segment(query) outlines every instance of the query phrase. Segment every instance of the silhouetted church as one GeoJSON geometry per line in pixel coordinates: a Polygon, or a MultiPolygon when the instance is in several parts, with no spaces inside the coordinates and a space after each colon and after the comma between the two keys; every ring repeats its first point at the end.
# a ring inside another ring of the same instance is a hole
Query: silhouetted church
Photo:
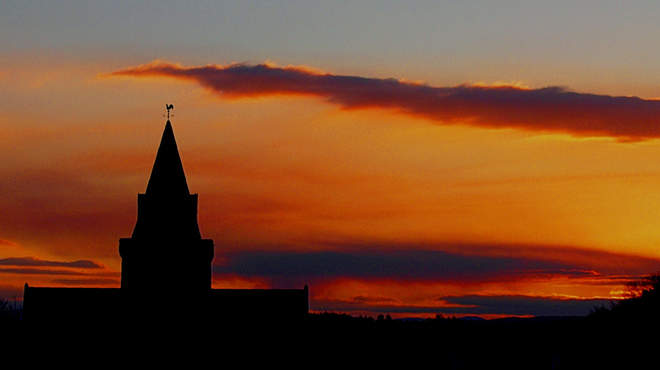
{"type": "Polygon", "coordinates": [[[121,238],[119,244],[119,253],[122,258],[121,279],[121,288],[128,292],[153,292],[163,289],[181,292],[203,292],[211,288],[211,265],[214,255],[214,245],[212,239],[202,239],[197,220],[198,194],[190,194],[170,121],[166,125],[147,188],[144,194],[138,194],[138,210],[137,221],[131,238],[121,238]],[[172,271],[177,273],[162,273],[172,271]]]}
{"type": "Polygon", "coordinates": [[[309,313],[307,285],[302,289],[211,289],[212,274],[211,266],[214,255],[214,245],[212,239],[202,239],[197,220],[198,194],[190,194],[171,124],[168,119],[145,194],[138,194],[138,211],[137,220],[132,236],[119,240],[119,252],[122,259],[121,289],[91,288],[49,288],[24,286],[24,323],[35,326],[107,324],[114,325],[147,323],[152,324],[175,324],[224,325],[257,320],[262,323],[287,323],[300,321],[309,313]],[[174,309],[173,305],[181,305],[181,309],[174,309]]]}

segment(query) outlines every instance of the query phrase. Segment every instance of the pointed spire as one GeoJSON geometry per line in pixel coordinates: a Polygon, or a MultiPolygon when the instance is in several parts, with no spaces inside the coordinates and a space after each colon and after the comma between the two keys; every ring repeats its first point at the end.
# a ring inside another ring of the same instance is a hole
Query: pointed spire
{"type": "Polygon", "coordinates": [[[166,124],[149,181],[145,194],[164,195],[173,195],[190,194],[185,175],[170,121],[168,120],[166,124]]]}

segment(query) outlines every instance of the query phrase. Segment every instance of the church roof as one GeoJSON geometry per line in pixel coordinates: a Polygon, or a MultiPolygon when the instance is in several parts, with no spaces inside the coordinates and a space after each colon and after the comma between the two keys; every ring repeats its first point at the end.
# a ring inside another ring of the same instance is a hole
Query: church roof
{"type": "Polygon", "coordinates": [[[164,195],[171,195],[190,194],[181,160],[170,121],[168,120],[166,124],[149,181],[145,194],[164,195]]]}

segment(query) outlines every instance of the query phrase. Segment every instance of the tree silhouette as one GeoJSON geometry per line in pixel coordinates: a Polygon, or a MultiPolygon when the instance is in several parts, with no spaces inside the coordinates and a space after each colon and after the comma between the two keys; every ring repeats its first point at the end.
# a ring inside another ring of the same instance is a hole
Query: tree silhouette
{"type": "Polygon", "coordinates": [[[637,280],[627,283],[627,287],[626,298],[630,299],[633,298],[639,298],[643,296],[647,292],[656,292],[660,291],[660,273],[655,273],[637,280]]]}
{"type": "Polygon", "coordinates": [[[0,326],[6,327],[12,325],[16,325],[20,323],[22,314],[22,309],[18,306],[16,302],[16,298],[15,297],[12,305],[9,301],[4,299],[0,299],[0,326]]]}
{"type": "Polygon", "coordinates": [[[640,321],[646,321],[647,323],[660,321],[660,280],[660,273],[654,273],[626,284],[627,290],[624,295],[625,299],[621,300],[616,303],[612,303],[609,309],[604,306],[594,308],[588,317],[602,319],[611,318],[640,321]]]}

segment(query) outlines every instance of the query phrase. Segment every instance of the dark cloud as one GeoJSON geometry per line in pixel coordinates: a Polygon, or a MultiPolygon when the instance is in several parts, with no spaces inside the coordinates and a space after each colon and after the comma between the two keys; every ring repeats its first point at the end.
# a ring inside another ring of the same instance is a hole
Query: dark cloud
{"type": "Polygon", "coordinates": [[[95,269],[101,269],[105,267],[99,262],[91,260],[81,260],[70,262],[53,261],[43,260],[33,257],[21,257],[19,258],[13,257],[11,258],[0,259],[0,265],[7,266],[32,267],[63,267],[72,268],[95,269]]]}
{"type": "Polygon", "coordinates": [[[10,267],[0,267],[0,274],[34,275],[47,276],[95,276],[87,280],[66,280],[66,283],[73,282],[72,284],[101,284],[105,285],[110,284],[116,284],[116,278],[109,284],[110,279],[106,277],[115,278],[119,276],[119,272],[109,271],[99,262],[91,260],[81,260],[69,262],[42,260],[34,257],[24,257],[18,258],[14,257],[10,258],[0,259],[0,266],[12,266],[10,267]]]}
{"type": "Polygon", "coordinates": [[[395,300],[391,298],[383,297],[377,297],[359,296],[355,296],[357,297],[352,297],[352,300],[356,302],[373,303],[391,303],[395,302],[395,300]]]}
{"type": "MultiPolygon", "coordinates": [[[[521,259],[516,258],[465,256],[439,251],[426,251],[415,250],[411,251],[361,252],[350,253],[346,252],[281,253],[275,252],[266,252],[242,253],[231,256],[231,265],[227,267],[232,273],[273,277],[292,275],[327,277],[337,276],[374,279],[473,279],[479,277],[498,276],[505,271],[523,273],[530,270],[541,271],[556,270],[556,266],[547,262],[521,259]]],[[[563,271],[564,274],[582,275],[586,272],[563,271]]]]}
{"type": "Polygon", "coordinates": [[[517,295],[513,296],[488,296],[469,295],[457,297],[444,297],[440,299],[447,303],[461,305],[462,307],[453,308],[448,311],[458,312],[468,314],[479,314],[477,315],[490,314],[513,315],[520,316],[526,315],[541,316],[583,316],[589,314],[592,309],[604,305],[609,307],[611,300],[597,299],[567,299],[548,297],[537,297],[517,295]]]}
{"type": "Polygon", "coordinates": [[[492,128],[512,128],[548,132],[559,132],[579,136],[603,136],[614,137],[621,141],[640,140],[660,137],[660,101],[643,99],[635,97],[616,97],[572,92],[560,87],[548,87],[537,89],[528,89],[509,86],[479,86],[465,85],[450,87],[433,87],[426,85],[395,80],[324,74],[297,67],[284,68],[267,65],[230,64],[225,66],[213,65],[198,67],[186,67],[164,62],[155,62],[114,72],[109,75],[138,76],[164,76],[195,81],[207,88],[228,98],[250,97],[274,95],[304,95],[320,97],[345,109],[360,109],[373,108],[392,109],[402,113],[418,116],[444,124],[460,123],[492,128]]]}
{"type": "Polygon", "coordinates": [[[356,246],[350,251],[286,252],[246,251],[217,255],[217,265],[212,266],[214,273],[220,275],[233,275],[265,278],[280,287],[301,286],[312,282],[346,278],[372,280],[417,281],[430,281],[464,283],[486,281],[501,281],[560,276],[598,282],[607,279],[624,280],[655,271],[660,267],[660,261],[648,258],[625,256],[606,252],[577,250],[566,248],[537,248],[520,246],[516,249],[529,249],[525,252],[517,252],[515,247],[461,246],[465,253],[455,251],[406,249],[392,250],[392,246],[384,245],[379,248],[361,249],[356,246]],[[483,253],[478,255],[472,250],[481,247],[483,253]],[[564,252],[561,259],[556,257],[564,252]]]}
{"type": "Polygon", "coordinates": [[[475,315],[534,316],[584,316],[588,314],[596,307],[604,306],[609,307],[612,301],[604,299],[565,299],[549,297],[538,297],[517,295],[513,296],[482,296],[471,295],[460,297],[445,297],[439,300],[452,305],[448,307],[428,306],[418,306],[378,304],[375,302],[366,302],[359,300],[342,301],[338,300],[311,300],[310,309],[317,311],[344,312],[361,312],[373,316],[386,313],[407,314],[426,314],[432,318],[435,314],[452,315],[475,315]]]}

